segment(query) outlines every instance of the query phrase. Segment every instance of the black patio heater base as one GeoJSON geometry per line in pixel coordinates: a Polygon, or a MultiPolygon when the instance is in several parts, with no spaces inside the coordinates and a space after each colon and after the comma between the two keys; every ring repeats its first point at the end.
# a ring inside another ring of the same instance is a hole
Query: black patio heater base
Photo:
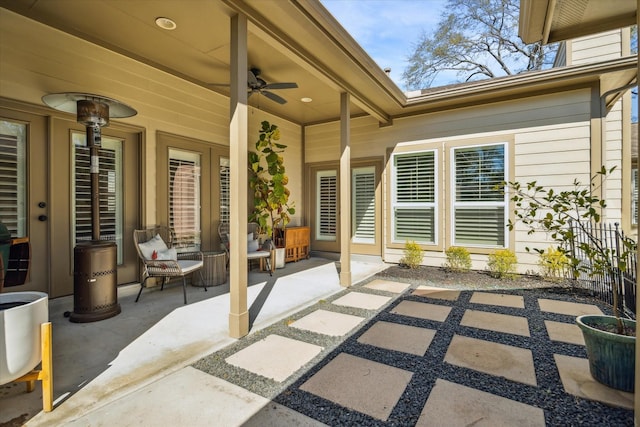
{"type": "Polygon", "coordinates": [[[121,312],[121,308],[117,300],[117,247],[114,241],[97,241],[79,242],[74,249],[74,310],[70,315],[70,321],[76,323],[84,323],[102,320],[115,316],[121,312]]]}

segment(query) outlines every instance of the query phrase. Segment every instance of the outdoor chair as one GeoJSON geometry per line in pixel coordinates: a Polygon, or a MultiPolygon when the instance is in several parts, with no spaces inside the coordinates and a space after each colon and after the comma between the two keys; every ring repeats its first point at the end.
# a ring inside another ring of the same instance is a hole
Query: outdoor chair
{"type": "MultiPolygon", "coordinates": [[[[274,248],[270,239],[266,240],[261,247],[258,241],[258,229],[259,227],[257,223],[248,223],[247,230],[248,234],[247,239],[247,258],[249,263],[254,260],[259,260],[261,270],[267,270],[271,277],[274,265],[273,258],[273,252],[274,248]]],[[[229,232],[229,224],[221,222],[218,227],[218,232],[220,240],[221,249],[224,250],[227,256],[227,269],[229,264],[230,258],[229,247],[230,243],[229,232]]]]}
{"type": "Polygon", "coordinates": [[[162,278],[161,290],[163,290],[166,281],[174,277],[182,277],[184,304],[187,304],[186,285],[186,276],[197,271],[200,275],[205,291],[207,291],[206,282],[202,277],[203,259],[202,252],[178,252],[174,246],[175,235],[172,229],[164,226],[156,226],[146,229],[140,229],[134,230],[133,237],[135,248],[144,267],[143,274],[144,278],[140,285],[140,289],[135,302],[138,301],[147,280],[152,277],[157,278],[162,278]]]}

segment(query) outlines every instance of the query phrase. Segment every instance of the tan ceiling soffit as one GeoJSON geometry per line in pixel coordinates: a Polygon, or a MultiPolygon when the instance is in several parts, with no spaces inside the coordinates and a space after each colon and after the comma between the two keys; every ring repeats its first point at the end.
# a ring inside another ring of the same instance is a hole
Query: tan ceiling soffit
{"type": "Polygon", "coordinates": [[[308,50],[303,48],[302,46],[280,28],[273,25],[269,25],[270,21],[266,16],[260,13],[242,0],[221,0],[226,4],[238,12],[246,15],[253,25],[271,37],[291,52],[304,63],[300,62],[307,70],[319,73],[319,76],[331,84],[336,85],[351,95],[351,101],[381,122],[386,124],[391,121],[391,117],[380,107],[373,102],[366,96],[350,84],[331,68],[326,66],[308,50]]]}
{"type": "Polygon", "coordinates": [[[539,42],[545,44],[557,42],[630,26],[636,24],[636,0],[520,0],[519,35],[524,42],[528,44],[539,42]]]}

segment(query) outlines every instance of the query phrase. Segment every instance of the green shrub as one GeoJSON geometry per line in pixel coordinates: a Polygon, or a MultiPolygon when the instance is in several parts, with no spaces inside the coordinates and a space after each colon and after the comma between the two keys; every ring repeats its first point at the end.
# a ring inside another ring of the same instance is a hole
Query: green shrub
{"type": "Polygon", "coordinates": [[[422,250],[418,244],[414,241],[405,241],[404,256],[400,260],[400,264],[406,266],[410,268],[416,268],[421,265],[424,255],[422,250]]]}
{"type": "Polygon", "coordinates": [[[488,268],[492,276],[498,278],[515,278],[515,270],[517,263],[517,258],[514,252],[508,249],[500,249],[502,250],[497,250],[488,256],[488,268]]]}
{"type": "Polygon", "coordinates": [[[558,248],[550,247],[546,251],[539,254],[539,259],[538,263],[540,267],[542,276],[545,278],[553,280],[559,280],[563,278],[566,270],[570,267],[569,260],[564,251],[558,248]]]}
{"type": "Polygon", "coordinates": [[[448,248],[445,252],[447,260],[444,266],[447,269],[458,272],[465,272],[471,270],[471,260],[470,255],[467,249],[463,247],[452,246],[448,248]]]}

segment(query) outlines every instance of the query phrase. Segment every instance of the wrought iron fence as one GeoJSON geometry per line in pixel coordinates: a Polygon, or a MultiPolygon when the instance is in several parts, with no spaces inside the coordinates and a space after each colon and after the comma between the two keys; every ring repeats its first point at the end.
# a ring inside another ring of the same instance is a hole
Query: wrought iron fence
{"type": "Polygon", "coordinates": [[[590,290],[594,296],[612,305],[615,286],[618,290],[618,295],[622,296],[618,302],[620,313],[632,313],[635,317],[636,309],[636,286],[637,260],[636,241],[624,235],[618,223],[610,224],[588,222],[578,223],[570,223],[574,238],[569,249],[573,258],[580,261],[582,268],[576,273],[578,277],[573,277],[580,287],[590,290]],[[612,272],[606,269],[600,273],[594,270],[590,259],[582,248],[584,244],[592,246],[596,242],[603,247],[610,258],[609,262],[615,267],[612,272]],[[627,267],[622,270],[616,267],[622,263],[627,267]],[[629,247],[633,250],[624,250],[629,247]]]}

